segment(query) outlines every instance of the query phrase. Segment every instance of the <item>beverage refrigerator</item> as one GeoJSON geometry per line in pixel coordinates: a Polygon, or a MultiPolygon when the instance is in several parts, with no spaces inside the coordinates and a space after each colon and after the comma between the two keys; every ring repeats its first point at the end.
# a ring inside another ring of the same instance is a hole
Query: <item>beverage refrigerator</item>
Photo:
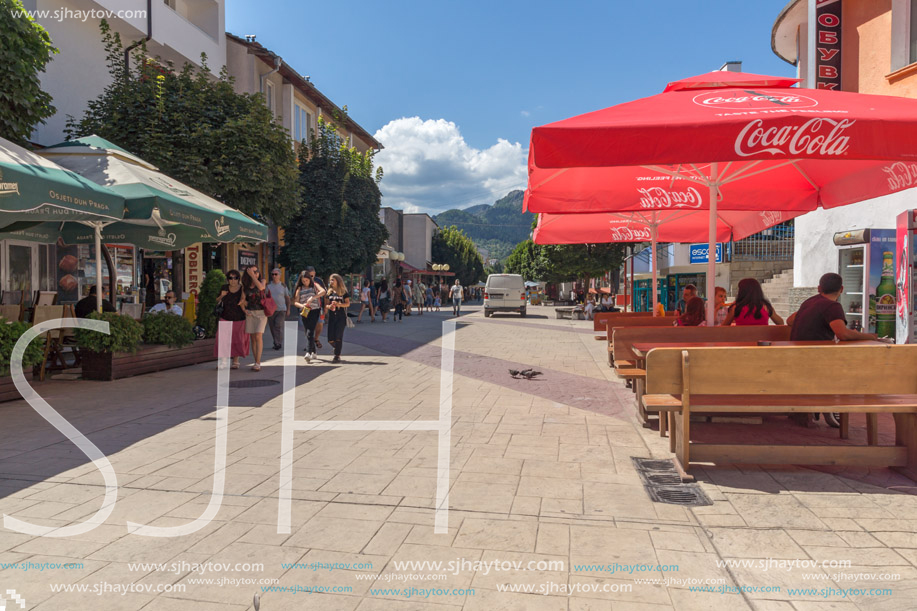
{"type": "Polygon", "coordinates": [[[895,274],[896,230],[886,229],[860,229],[836,233],[833,241],[838,247],[838,272],[843,280],[844,290],[838,301],[843,305],[849,328],[877,334],[881,337],[895,337],[895,274]]]}
{"type": "Polygon", "coordinates": [[[917,280],[914,276],[917,271],[917,261],[914,256],[917,251],[917,227],[914,210],[908,210],[898,215],[896,221],[896,251],[897,255],[896,278],[896,343],[900,344],[911,343],[917,343],[917,320],[914,309],[917,296],[917,280]]]}

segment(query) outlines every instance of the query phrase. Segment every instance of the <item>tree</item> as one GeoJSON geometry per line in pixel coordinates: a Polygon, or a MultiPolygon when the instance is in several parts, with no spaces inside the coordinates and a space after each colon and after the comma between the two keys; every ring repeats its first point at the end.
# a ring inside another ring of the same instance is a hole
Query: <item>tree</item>
{"type": "Polygon", "coordinates": [[[432,242],[432,257],[435,262],[448,264],[462,284],[467,286],[476,283],[484,278],[484,267],[482,259],[471,239],[463,232],[454,226],[450,226],[442,229],[434,235],[432,242]]]}
{"type": "Polygon", "coordinates": [[[519,273],[529,280],[539,280],[547,282],[558,282],[576,279],[597,277],[620,266],[624,257],[624,246],[620,244],[582,244],[560,245],[538,245],[529,240],[519,244],[507,260],[506,268],[509,273],[519,273]]]}
{"type": "Polygon", "coordinates": [[[238,210],[282,224],[295,212],[298,201],[296,158],[286,130],[276,123],[261,94],[237,94],[225,68],[215,80],[206,69],[206,57],[202,55],[203,69],[187,64],[179,71],[148,58],[144,46],[134,56],[132,66],[124,66],[121,37],[103,19],[101,27],[112,82],[97,99],[91,100],[81,119],[70,119],[66,130],[69,138],[97,134],[136,154],[169,175],[238,210]]]}
{"type": "Polygon", "coordinates": [[[388,234],[379,217],[381,194],[378,184],[382,176],[382,168],[374,169],[374,152],[360,153],[353,148],[346,147],[333,125],[320,117],[317,131],[304,151],[300,165],[301,203],[299,211],[285,227],[285,245],[280,252],[279,261],[284,266],[300,269],[310,265],[315,267],[318,275],[325,277],[331,273],[360,273],[373,263],[388,234]]]}
{"type": "Polygon", "coordinates": [[[58,51],[53,45],[47,31],[25,12],[21,0],[0,0],[0,31],[3,37],[0,46],[0,124],[0,136],[19,144],[27,144],[35,125],[54,115],[56,110],[52,104],[52,96],[41,89],[39,75],[58,51]]]}

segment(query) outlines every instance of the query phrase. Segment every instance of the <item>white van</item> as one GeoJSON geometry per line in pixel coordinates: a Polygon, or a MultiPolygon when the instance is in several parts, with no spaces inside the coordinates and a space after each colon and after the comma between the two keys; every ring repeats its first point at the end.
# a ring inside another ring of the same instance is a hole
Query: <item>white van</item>
{"type": "Polygon", "coordinates": [[[490,274],[487,279],[484,291],[484,317],[490,317],[495,312],[519,312],[523,318],[526,314],[526,291],[522,276],[517,274],[490,274]]]}

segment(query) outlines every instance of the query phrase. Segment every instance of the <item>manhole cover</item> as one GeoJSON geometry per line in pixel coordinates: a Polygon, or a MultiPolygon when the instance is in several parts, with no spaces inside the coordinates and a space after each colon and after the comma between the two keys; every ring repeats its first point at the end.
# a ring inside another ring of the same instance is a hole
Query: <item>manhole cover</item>
{"type": "Polygon", "coordinates": [[[683,485],[679,486],[646,486],[647,491],[654,502],[687,506],[708,506],[714,504],[710,500],[700,488],[694,485],[683,485]]]}
{"type": "Polygon", "coordinates": [[[632,457],[635,466],[638,470],[647,471],[674,471],[674,464],[672,460],[662,459],[653,459],[632,457]]]}
{"type": "Polygon", "coordinates": [[[245,380],[233,381],[229,383],[229,388],[251,388],[272,386],[281,384],[279,380],[262,380],[256,379],[254,380],[245,380]]]}

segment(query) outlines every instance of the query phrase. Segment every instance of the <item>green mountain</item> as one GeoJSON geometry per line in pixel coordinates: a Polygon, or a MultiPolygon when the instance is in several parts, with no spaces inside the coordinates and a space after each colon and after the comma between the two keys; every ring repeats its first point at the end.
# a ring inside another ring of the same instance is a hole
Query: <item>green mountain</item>
{"type": "Polygon", "coordinates": [[[514,190],[491,205],[487,204],[473,206],[463,210],[451,209],[437,215],[433,218],[440,227],[456,226],[472,239],[477,247],[488,250],[491,258],[503,260],[509,255],[517,244],[529,238],[532,230],[533,213],[522,212],[523,190],[514,190]]]}

